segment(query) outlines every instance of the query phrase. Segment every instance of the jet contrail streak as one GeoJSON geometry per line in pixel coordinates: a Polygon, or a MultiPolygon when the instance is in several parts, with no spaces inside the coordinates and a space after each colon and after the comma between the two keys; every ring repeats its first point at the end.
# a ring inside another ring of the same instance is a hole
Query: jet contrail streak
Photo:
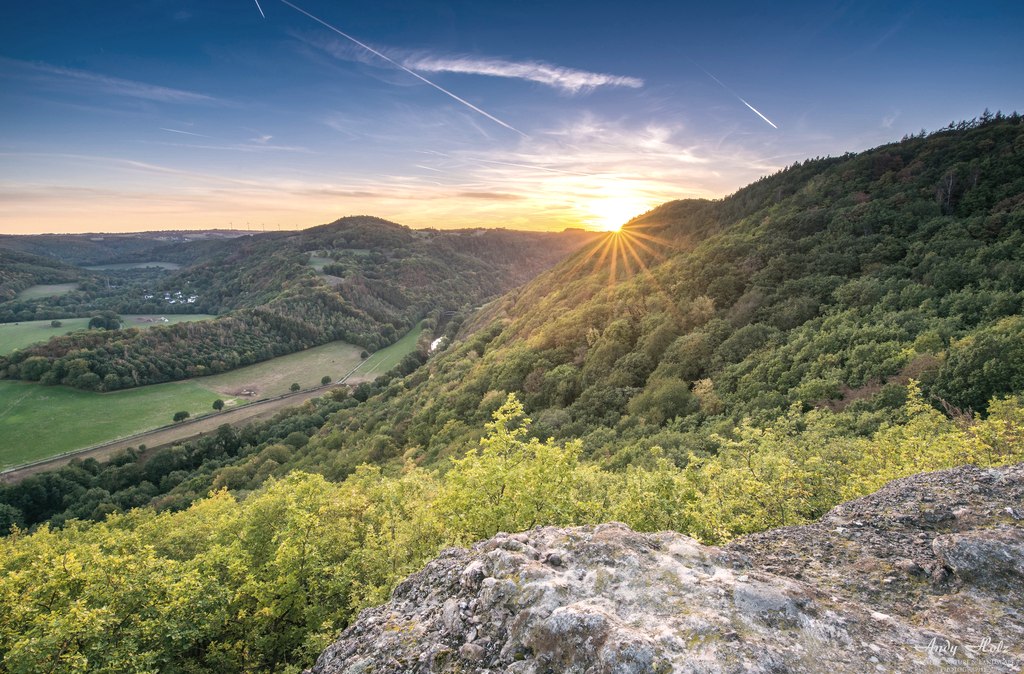
{"type": "Polygon", "coordinates": [[[745,100],[741,97],[736,97],[752,111],[760,117],[766,122],[774,128],[779,129],[776,125],[764,115],[745,100]]]}
{"type": "Polygon", "coordinates": [[[320,24],[389,63],[448,96],[479,114],[504,127],[524,137],[529,137],[525,133],[492,115],[453,93],[385,55],[328,23],[286,0],[279,0],[284,4],[301,13],[320,24]]]}
{"type": "Polygon", "coordinates": [[[261,15],[264,19],[266,18],[264,13],[260,5],[258,0],[255,0],[256,5],[261,15]]]}
{"type": "Polygon", "coordinates": [[[162,130],[168,132],[193,136],[204,138],[209,138],[211,137],[200,134],[171,128],[159,127],[159,130],[162,130]]]}
{"type": "Polygon", "coordinates": [[[743,103],[747,107],[772,127],[778,129],[777,125],[775,124],[759,111],[727,86],[720,80],[708,71],[700,67],[702,71],[717,83],[725,90],[743,103]]]}

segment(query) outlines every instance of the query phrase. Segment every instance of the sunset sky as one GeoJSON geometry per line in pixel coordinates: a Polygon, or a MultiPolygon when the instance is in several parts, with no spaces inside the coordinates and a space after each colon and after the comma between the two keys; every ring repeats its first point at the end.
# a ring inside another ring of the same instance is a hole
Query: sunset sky
{"type": "Polygon", "coordinates": [[[503,226],[523,229],[606,228],[673,198],[723,196],[757,178],[804,158],[863,149],[993,110],[1024,110],[1024,11],[1020,2],[653,2],[304,0],[170,0],[55,2],[5,3],[0,18],[0,233],[21,233],[213,228],[289,229],[320,224],[348,214],[373,214],[415,227],[503,226]]]}

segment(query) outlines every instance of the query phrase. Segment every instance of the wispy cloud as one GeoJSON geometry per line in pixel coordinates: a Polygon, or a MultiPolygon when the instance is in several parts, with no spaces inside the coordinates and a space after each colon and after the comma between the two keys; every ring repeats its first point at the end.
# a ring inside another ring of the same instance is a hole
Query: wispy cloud
{"type": "Polygon", "coordinates": [[[497,192],[465,191],[457,194],[458,197],[476,199],[504,201],[508,201],[524,199],[525,196],[507,193],[497,192]]]}
{"type": "Polygon", "coordinates": [[[60,85],[86,87],[92,93],[100,92],[112,95],[166,103],[175,103],[208,104],[217,102],[216,98],[200,93],[109,76],[82,70],[61,67],[41,62],[30,62],[0,57],[0,66],[6,70],[20,71],[24,74],[47,80],[57,81],[60,85]]]}
{"type": "Polygon", "coordinates": [[[421,55],[408,58],[403,62],[407,67],[422,71],[437,73],[445,72],[527,80],[554,87],[573,94],[587,91],[606,86],[617,87],[642,88],[645,81],[635,77],[623,76],[579,70],[535,61],[527,61],[517,62],[494,58],[465,56],[443,56],[421,55]]]}
{"type": "Polygon", "coordinates": [[[503,127],[525,137],[527,134],[457,95],[381,52],[292,3],[287,0],[281,0],[281,2],[304,15],[361,48],[449,97],[457,102],[503,127]]]}
{"type": "MultiPolygon", "coordinates": [[[[424,147],[418,152],[403,151],[394,162],[385,162],[370,169],[333,165],[316,170],[304,161],[247,162],[249,176],[208,173],[114,157],[36,153],[0,153],[0,230],[17,231],[30,221],[36,229],[77,227],[138,229],[140,222],[151,228],[220,226],[249,221],[308,226],[349,214],[370,212],[411,226],[467,227],[484,225],[526,229],[556,229],[568,226],[604,227],[624,221],[672,198],[717,197],[781,166],[773,133],[753,148],[744,140],[704,136],[681,122],[670,124],[584,113],[513,143],[483,147],[470,143],[445,143],[440,151],[424,147]],[[42,183],[26,183],[24,176],[44,175],[48,167],[59,167],[59,174],[42,183]]],[[[249,141],[248,151],[267,151],[269,146],[249,141]]],[[[239,151],[243,146],[209,144],[210,148],[239,151]]],[[[387,126],[406,127],[390,117],[387,126]]]]}

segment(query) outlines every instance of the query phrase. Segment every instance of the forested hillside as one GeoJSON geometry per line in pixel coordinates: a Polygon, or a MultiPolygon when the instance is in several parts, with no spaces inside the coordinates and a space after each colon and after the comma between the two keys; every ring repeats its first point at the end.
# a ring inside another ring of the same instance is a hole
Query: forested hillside
{"type": "MultiPolygon", "coordinates": [[[[271,234],[212,242],[201,241],[201,261],[173,274],[164,274],[149,287],[130,285],[133,296],[122,294],[82,307],[80,311],[104,309],[138,313],[180,312],[225,313],[219,320],[141,330],[92,331],[59,337],[0,359],[0,370],[9,377],[106,391],[217,373],[335,340],[345,340],[372,350],[391,344],[431,311],[455,311],[477,305],[529,279],[593,237],[586,232],[531,233],[496,230],[416,231],[378,219],[356,217],[296,234],[271,234]],[[309,263],[319,257],[322,272],[309,263]]],[[[33,318],[51,317],[35,309],[33,318]]]]}
{"type": "Polygon", "coordinates": [[[0,248],[0,303],[14,299],[20,291],[37,284],[55,284],[75,282],[87,276],[82,270],[59,262],[34,255],[0,248]]]}
{"type": "Polygon", "coordinates": [[[927,398],[955,413],[984,413],[988,399],[1024,390],[1024,126],[1016,116],[944,130],[856,155],[803,162],[718,202],[676,201],[643,216],[480,313],[458,343],[410,378],[384,386],[381,401],[337,418],[336,429],[310,442],[308,459],[295,464],[340,477],[367,458],[404,457],[427,465],[474,445],[481,426],[509,392],[518,394],[533,420],[537,437],[583,438],[588,456],[623,466],[654,443],[680,464],[690,451],[714,452],[723,434],[745,416],[762,422],[780,415],[792,405],[842,411],[853,433],[869,432],[903,404],[908,380],[919,380],[927,398]]]}
{"type": "Polygon", "coordinates": [[[242,234],[238,231],[223,230],[145,232],[122,234],[50,234],[28,235],[0,235],[0,249],[15,251],[52,259],[69,265],[87,266],[160,260],[184,264],[191,263],[242,234]]]}
{"type": "MultiPolygon", "coordinates": [[[[807,523],[842,500],[868,493],[892,478],[967,463],[990,465],[1024,461],[1024,122],[1018,115],[990,117],[854,155],[802,162],[719,201],[675,201],[638,218],[469,317],[446,349],[418,369],[405,368],[244,433],[230,431],[138,460],[130,453],[107,465],[85,462],[0,489],[0,519],[39,528],[7,537],[0,552],[0,656],[12,671],[29,671],[40,662],[72,670],[84,662],[118,670],[137,660],[162,671],[299,671],[363,607],[383,601],[394,585],[445,546],[544,524],[570,525],[617,519],[643,532],[671,528],[712,543],[773,526],[807,523]],[[125,585],[103,583],[104,573],[136,579],[125,585]]],[[[359,259],[372,256],[353,227],[353,239],[313,248],[336,287],[308,274],[296,278],[313,289],[342,288],[352,279],[382,298],[359,259]]],[[[404,246],[407,231],[385,227],[389,246],[404,246]]],[[[402,273],[402,258],[381,252],[392,273],[402,273]]],[[[408,278],[441,280],[417,263],[408,278]]],[[[360,308],[372,321],[378,308],[367,300],[360,308]]]]}

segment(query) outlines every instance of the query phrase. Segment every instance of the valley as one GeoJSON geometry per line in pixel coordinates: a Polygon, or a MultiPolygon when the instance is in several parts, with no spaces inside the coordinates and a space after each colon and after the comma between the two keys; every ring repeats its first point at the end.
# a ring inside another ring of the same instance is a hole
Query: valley
{"type": "Polygon", "coordinates": [[[1024,2],[523,2],[83,2],[5,3],[0,45],[0,674],[1024,674],[1024,113],[1024,2]]]}
{"type": "Polygon", "coordinates": [[[303,401],[313,395],[301,392],[321,388],[323,376],[329,376],[333,384],[356,384],[372,380],[395,367],[403,358],[415,351],[423,328],[421,324],[392,345],[363,358],[360,347],[342,342],[335,342],[216,375],[107,393],[82,391],[62,386],[44,386],[26,382],[0,381],[0,471],[97,445],[103,445],[102,456],[115,450],[108,444],[127,435],[133,438],[127,443],[117,443],[118,447],[144,444],[155,447],[154,440],[134,437],[153,429],[162,429],[158,442],[163,444],[216,428],[223,423],[241,423],[303,401]],[[178,411],[188,411],[191,419],[209,416],[201,430],[192,424],[170,428],[172,416],[178,411]],[[247,407],[256,402],[288,396],[256,409],[229,414],[233,409],[247,407]],[[224,412],[215,413],[211,405],[218,399],[224,401],[224,412]],[[291,385],[298,383],[301,391],[292,398],[291,385]]]}
{"type": "MultiPolygon", "coordinates": [[[[985,503],[1012,503],[1024,447],[1024,121],[1017,114],[989,116],[852,154],[801,161],[719,200],[681,199],[663,204],[604,234],[414,230],[363,215],[299,232],[205,239],[178,245],[179,269],[82,270],[83,259],[47,257],[40,241],[17,241],[1,293],[0,312],[43,320],[25,329],[44,333],[49,320],[100,319],[101,326],[27,345],[0,357],[0,456],[26,461],[164,424],[179,410],[198,418],[219,398],[229,411],[150,434],[143,454],[137,437],[0,484],[0,526],[15,533],[0,540],[0,629],[23,636],[3,654],[28,672],[39,657],[61,664],[69,657],[52,641],[54,616],[76,611],[87,618],[59,631],[82,657],[116,671],[146,649],[155,670],[301,672],[366,610],[433,582],[434,558],[466,560],[442,581],[461,592],[512,581],[486,575],[459,548],[479,544],[488,560],[519,555],[517,564],[554,575],[583,560],[562,558],[564,537],[581,536],[580,551],[614,533],[626,549],[706,555],[759,540],[809,536],[824,516],[831,549],[844,556],[899,519],[885,508],[902,484],[931,489],[942,503],[904,498],[916,519],[956,527],[969,515],[942,486],[945,475],[985,492],[985,503]],[[117,317],[164,292],[186,293],[215,318],[133,330],[117,330],[117,317]],[[56,281],[82,285],[59,298],[18,299],[24,288],[56,281]],[[106,585],[108,568],[129,571],[135,586],[106,585]],[[77,625],[105,625],[118,624],[117,640],[99,627],[84,635],[77,625]],[[872,502],[872,530],[852,514],[872,502]],[[247,401],[290,392],[299,391],[264,407],[247,401]],[[315,389],[325,376],[352,384],[315,389]]],[[[947,551],[974,544],[929,529],[899,561],[885,545],[864,592],[876,596],[880,587],[952,598],[972,576],[947,551]]],[[[770,558],[761,577],[735,561],[718,615],[748,615],[790,585],[770,558]]],[[[1020,548],[1021,513],[979,505],[987,559],[1011,559],[1020,548]]],[[[484,657],[505,667],[505,655],[458,643],[445,658],[469,671],[484,657]]],[[[172,259],[163,244],[130,243],[137,260],[172,259]]],[[[854,586],[865,575],[840,559],[835,583],[854,586]]],[[[1017,620],[988,598],[993,624],[1017,620]]],[[[105,258],[90,246],[91,266],[129,264],[105,258]]],[[[775,622],[758,637],[779,640],[775,622]]],[[[680,640],[680,659],[697,646],[680,640]]],[[[598,584],[579,595],[602,598],[598,584]]],[[[639,594],[652,579],[638,574],[639,594]]]]}

